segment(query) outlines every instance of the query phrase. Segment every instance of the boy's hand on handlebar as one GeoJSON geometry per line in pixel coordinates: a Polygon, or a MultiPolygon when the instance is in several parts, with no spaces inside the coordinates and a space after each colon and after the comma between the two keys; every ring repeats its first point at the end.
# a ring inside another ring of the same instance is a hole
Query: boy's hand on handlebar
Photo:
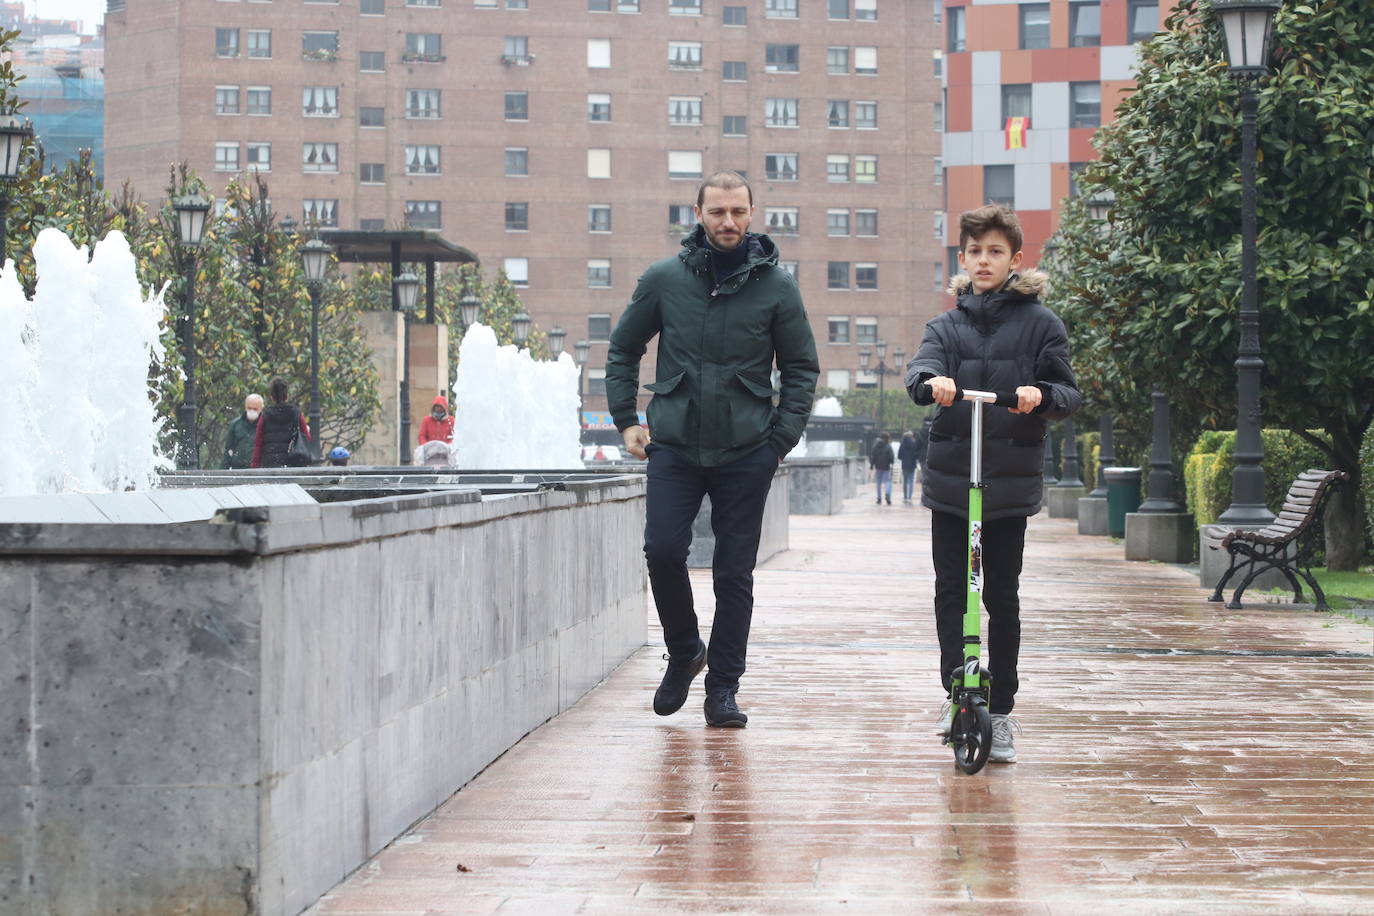
{"type": "Polygon", "coordinates": [[[1010,409],[1012,413],[1029,414],[1041,404],[1043,394],[1040,388],[1036,386],[1021,386],[1016,389],[1018,400],[1018,406],[1010,409]]]}
{"type": "Polygon", "coordinates": [[[935,376],[928,379],[926,383],[930,386],[932,397],[937,404],[944,407],[949,407],[954,403],[957,387],[953,379],[945,376],[935,376]]]}

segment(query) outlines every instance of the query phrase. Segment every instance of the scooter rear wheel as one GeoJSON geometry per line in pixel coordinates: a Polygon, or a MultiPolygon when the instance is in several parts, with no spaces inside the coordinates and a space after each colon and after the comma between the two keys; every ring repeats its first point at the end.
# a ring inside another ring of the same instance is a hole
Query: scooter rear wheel
{"type": "Polygon", "coordinates": [[[979,772],[985,765],[989,755],[992,737],[991,716],[982,697],[973,697],[963,701],[954,716],[948,743],[952,745],[956,766],[963,772],[970,775],[979,772]]]}

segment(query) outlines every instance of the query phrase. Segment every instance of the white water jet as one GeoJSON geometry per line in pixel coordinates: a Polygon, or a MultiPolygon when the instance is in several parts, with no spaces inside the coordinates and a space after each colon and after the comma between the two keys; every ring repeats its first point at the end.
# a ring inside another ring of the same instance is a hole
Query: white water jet
{"type": "MultiPolygon", "coordinates": [[[[845,457],[845,442],[820,442],[808,443],[804,435],[796,448],[788,457],[829,458],[845,457]]],[[[818,399],[813,405],[812,416],[839,417],[844,415],[838,398],[831,396],[818,399]]]]}
{"type": "Polygon", "coordinates": [[[122,233],[112,232],[96,246],[92,258],[57,229],[44,229],[33,246],[38,281],[32,303],[25,296],[9,260],[0,271],[0,392],[0,424],[17,439],[0,456],[0,495],[28,495],[70,492],[105,492],[152,487],[158,472],[171,464],[157,449],[161,428],[148,378],[150,365],[163,357],[160,335],[166,312],[162,290],[145,298],[138,284],[135,260],[122,233]]]}
{"type": "Polygon", "coordinates": [[[582,469],[578,393],[578,369],[566,351],[555,361],[535,361],[527,349],[498,345],[492,329],[476,323],[463,335],[458,371],[453,383],[454,445],[453,463],[461,469],[494,469],[565,470],[582,469]]]}

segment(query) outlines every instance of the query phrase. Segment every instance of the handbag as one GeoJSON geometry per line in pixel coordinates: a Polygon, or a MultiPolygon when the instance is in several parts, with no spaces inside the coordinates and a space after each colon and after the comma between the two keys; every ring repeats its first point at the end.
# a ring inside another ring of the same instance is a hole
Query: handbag
{"type": "Polygon", "coordinates": [[[313,444],[306,436],[302,435],[298,425],[293,431],[292,439],[285,456],[287,466],[294,467],[303,467],[315,464],[318,460],[313,448],[313,444]]]}

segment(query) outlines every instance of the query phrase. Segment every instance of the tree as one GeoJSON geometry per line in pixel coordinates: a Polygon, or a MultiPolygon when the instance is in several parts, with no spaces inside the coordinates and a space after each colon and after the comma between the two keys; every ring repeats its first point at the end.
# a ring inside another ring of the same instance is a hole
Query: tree
{"type": "MultiPolygon", "coordinates": [[[[1081,175],[1081,200],[1066,209],[1058,236],[1060,267],[1051,301],[1070,326],[1079,380],[1090,407],[1143,416],[1153,387],[1168,393],[1179,428],[1229,427],[1234,423],[1240,256],[1239,111],[1236,88],[1226,72],[1218,28],[1197,0],[1181,0],[1162,32],[1143,47],[1137,90],[1118,107],[1116,121],[1097,132],[1101,160],[1081,175]],[[1114,198],[1108,221],[1094,221],[1080,201],[1108,194],[1114,198]]],[[[1365,38],[1374,28],[1374,5],[1329,1],[1285,6],[1276,17],[1277,70],[1259,83],[1258,186],[1260,322],[1264,363],[1263,423],[1290,429],[1321,449],[1334,467],[1352,474],[1353,485],[1338,492],[1327,513],[1327,556],[1332,569],[1355,569],[1362,555],[1359,443],[1374,414],[1374,240],[1374,57],[1365,38]]]]}

